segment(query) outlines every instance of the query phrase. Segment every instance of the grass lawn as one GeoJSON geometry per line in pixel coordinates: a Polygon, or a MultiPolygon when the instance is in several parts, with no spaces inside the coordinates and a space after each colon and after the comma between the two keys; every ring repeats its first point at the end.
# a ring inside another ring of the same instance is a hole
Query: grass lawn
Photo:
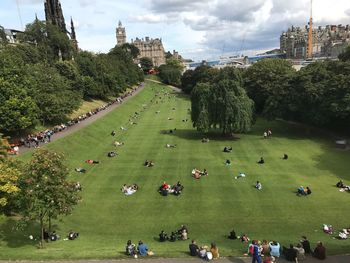
{"type": "MultiPolygon", "coordinates": [[[[317,240],[323,241],[329,254],[342,254],[350,251],[350,240],[339,241],[322,232],[322,223],[332,224],[335,230],[349,226],[350,211],[349,206],[350,194],[339,192],[334,185],[341,177],[346,183],[350,183],[350,152],[335,149],[331,141],[318,137],[299,126],[280,122],[268,122],[259,118],[251,133],[240,135],[236,141],[212,137],[210,143],[201,143],[201,136],[192,127],[191,123],[181,121],[190,118],[188,111],[191,103],[185,96],[172,94],[170,98],[163,96],[154,100],[155,91],[171,90],[160,85],[149,82],[141,93],[101,119],[84,129],[48,145],[47,148],[65,153],[68,165],[72,171],[70,177],[83,185],[82,200],[71,215],[55,222],[55,230],[63,237],[72,229],[81,233],[76,241],[59,241],[46,244],[46,249],[36,249],[37,242],[28,238],[29,234],[37,235],[39,231],[35,223],[27,230],[14,230],[14,220],[0,217],[0,259],[65,259],[88,258],[123,258],[126,241],[130,239],[135,243],[141,239],[154,251],[156,256],[173,257],[187,257],[189,241],[182,241],[161,243],[156,240],[162,228],[168,233],[177,229],[182,223],[188,227],[190,239],[195,238],[199,245],[216,242],[222,255],[243,255],[248,245],[227,239],[226,235],[234,228],[238,234],[245,233],[252,239],[274,239],[285,245],[298,242],[301,235],[307,235],[313,246],[317,240]],[[182,195],[162,197],[156,190],[164,180],[172,184],[180,180],[185,187],[182,195]],[[119,191],[123,184],[137,183],[141,189],[132,196],[126,196],[119,191]],[[191,177],[191,170],[195,167],[208,170],[210,176],[197,180],[191,177]],[[299,197],[294,193],[299,185],[310,186],[313,192],[309,197],[299,197]],[[124,146],[117,148],[118,157],[107,158],[107,152],[115,149],[113,140],[126,142],[124,146]],[[135,111],[139,112],[136,126],[128,124],[128,120],[135,111]],[[262,139],[263,130],[271,128],[274,136],[270,139],[262,139]],[[155,160],[155,167],[145,168],[142,163],[147,159],[155,160]],[[89,171],[85,174],[77,174],[72,170],[76,167],[84,167],[89,171]],[[87,159],[100,160],[100,165],[90,165],[83,163],[87,159]],[[257,180],[261,181],[263,188],[260,192],[253,187],[257,180]],[[223,153],[224,146],[233,146],[233,153],[223,153]],[[233,178],[241,171],[248,176],[237,180],[233,178]],[[263,154],[266,163],[262,166],[256,163],[263,154]],[[175,149],[164,148],[167,143],[178,145],[175,149]],[[289,160],[281,160],[284,152],[289,154],[289,160]],[[231,166],[224,166],[225,159],[233,161],[231,166]],[[109,135],[112,130],[117,130],[116,138],[109,135]],[[163,133],[175,128],[176,134],[163,133]],[[128,131],[120,131],[121,126],[127,127],[128,131]],[[142,105],[148,106],[142,111],[142,105]]],[[[21,157],[26,160],[30,155],[21,157]]]]}

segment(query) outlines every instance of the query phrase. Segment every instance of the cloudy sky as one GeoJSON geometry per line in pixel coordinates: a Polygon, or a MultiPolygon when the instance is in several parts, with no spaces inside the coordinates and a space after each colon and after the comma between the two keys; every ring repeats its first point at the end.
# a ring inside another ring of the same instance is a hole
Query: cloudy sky
{"type": "MultiPolygon", "coordinates": [[[[128,41],[137,37],[141,38],[147,36],[154,38],[162,38],[165,49],[171,51],[175,49],[186,58],[191,58],[196,60],[217,58],[224,55],[250,54],[274,48],[279,47],[279,35],[291,25],[303,26],[308,22],[310,11],[310,0],[60,0],[67,23],[71,16],[76,23],[76,31],[79,45],[82,49],[97,52],[106,52],[116,44],[115,29],[120,20],[126,28],[127,37],[128,41]]],[[[45,20],[43,0],[0,0],[0,24],[6,28],[20,29],[33,20],[36,12],[40,20],[45,20]]],[[[314,24],[318,25],[335,24],[350,24],[350,0],[313,0],[313,10],[314,24]]]]}

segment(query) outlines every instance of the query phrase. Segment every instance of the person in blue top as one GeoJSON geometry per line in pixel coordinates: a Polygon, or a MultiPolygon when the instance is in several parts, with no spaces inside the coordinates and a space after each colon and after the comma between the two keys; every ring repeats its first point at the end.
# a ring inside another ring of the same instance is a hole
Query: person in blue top
{"type": "Polygon", "coordinates": [[[143,244],[144,243],[140,240],[138,243],[138,252],[140,256],[146,256],[148,251],[148,249],[147,245],[143,244]]]}
{"type": "Polygon", "coordinates": [[[252,263],[259,262],[257,263],[261,263],[262,262],[260,252],[258,244],[257,246],[257,241],[255,240],[253,240],[252,243],[254,247],[253,252],[252,259],[252,263]]]}

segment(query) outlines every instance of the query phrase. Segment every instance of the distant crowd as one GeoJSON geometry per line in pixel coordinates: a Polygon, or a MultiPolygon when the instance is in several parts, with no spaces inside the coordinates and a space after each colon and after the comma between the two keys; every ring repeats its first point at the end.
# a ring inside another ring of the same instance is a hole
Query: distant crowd
{"type": "Polygon", "coordinates": [[[19,141],[14,141],[11,143],[12,149],[11,153],[18,154],[19,149],[18,146],[24,146],[30,148],[32,147],[37,148],[42,144],[51,142],[51,139],[54,134],[61,132],[89,118],[94,115],[98,114],[100,112],[105,110],[111,106],[117,104],[121,104],[126,97],[133,95],[135,91],[144,86],[144,83],[141,83],[140,85],[127,92],[121,96],[116,98],[115,100],[111,101],[106,104],[94,109],[71,120],[66,123],[62,123],[61,125],[57,125],[50,129],[33,134],[29,134],[26,138],[21,137],[19,141]],[[16,151],[12,150],[16,147],[16,151]]]}

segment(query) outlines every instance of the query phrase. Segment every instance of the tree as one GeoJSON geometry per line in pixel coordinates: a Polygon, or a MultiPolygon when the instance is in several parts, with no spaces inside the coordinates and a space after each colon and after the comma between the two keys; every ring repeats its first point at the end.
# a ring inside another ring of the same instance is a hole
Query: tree
{"type": "Polygon", "coordinates": [[[1,210],[5,210],[4,209],[12,199],[16,197],[20,190],[18,186],[18,181],[20,178],[22,174],[20,170],[16,164],[16,161],[11,159],[6,159],[0,158],[0,206],[1,210]]]}
{"type": "Polygon", "coordinates": [[[6,45],[8,42],[6,36],[6,34],[4,29],[0,24],[0,46],[2,45],[6,45]]]}
{"type": "Polygon", "coordinates": [[[216,81],[214,81],[216,77],[219,72],[219,70],[206,65],[202,65],[193,70],[189,70],[185,71],[181,78],[181,88],[185,93],[190,94],[191,94],[193,88],[199,83],[206,83],[206,82],[210,83],[214,83],[216,81]]]}
{"type": "Polygon", "coordinates": [[[140,57],[140,62],[141,68],[146,75],[153,67],[153,63],[151,58],[147,57],[142,57],[141,59],[140,57]]]}
{"type": "Polygon", "coordinates": [[[14,83],[7,81],[0,77],[0,131],[8,133],[12,133],[21,131],[34,126],[37,122],[39,110],[34,100],[29,96],[24,87],[20,85],[16,86],[14,83]]]}
{"type": "Polygon", "coordinates": [[[43,245],[44,233],[44,223],[61,215],[67,215],[71,213],[74,207],[78,202],[80,198],[75,188],[75,183],[67,180],[68,170],[64,163],[63,155],[44,149],[40,149],[35,151],[30,162],[26,166],[24,174],[20,181],[21,195],[21,210],[23,214],[27,219],[38,220],[40,224],[41,232],[41,245],[43,245]]]}
{"type": "Polygon", "coordinates": [[[209,116],[209,107],[211,91],[211,87],[209,83],[198,83],[191,93],[191,118],[193,122],[193,127],[198,128],[196,129],[200,132],[207,133],[209,130],[211,123],[209,116]]]}
{"type": "Polygon", "coordinates": [[[350,44],[345,50],[345,51],[338,56],[339,60],[344,61],[342,62],[349,61],[350,61],[350,44]]]}
{"type": "Polygon", "coordinates": [[[127,52],[130,53],[132,58],[135,59],[140,55],[140,51],[139,50],[135,45],[129,43],[125,43],[122,45],[122,49],[127,52]]]}
{"type": "Polygon", "coordinates": [[[272,91],[272,90],[280,88],[278,86],[280,79],[284,78],[286,75],[295,74],[295,71],[292,67],[291,63],[288,61],[280,59],[264,59],[254,64],[245,71],[244,76],[244,86],[246,90],[248,95],[255,103],[255,108],[258,113],[262,113],[264,110],[266,100],[268,99],[272,91]]]}

